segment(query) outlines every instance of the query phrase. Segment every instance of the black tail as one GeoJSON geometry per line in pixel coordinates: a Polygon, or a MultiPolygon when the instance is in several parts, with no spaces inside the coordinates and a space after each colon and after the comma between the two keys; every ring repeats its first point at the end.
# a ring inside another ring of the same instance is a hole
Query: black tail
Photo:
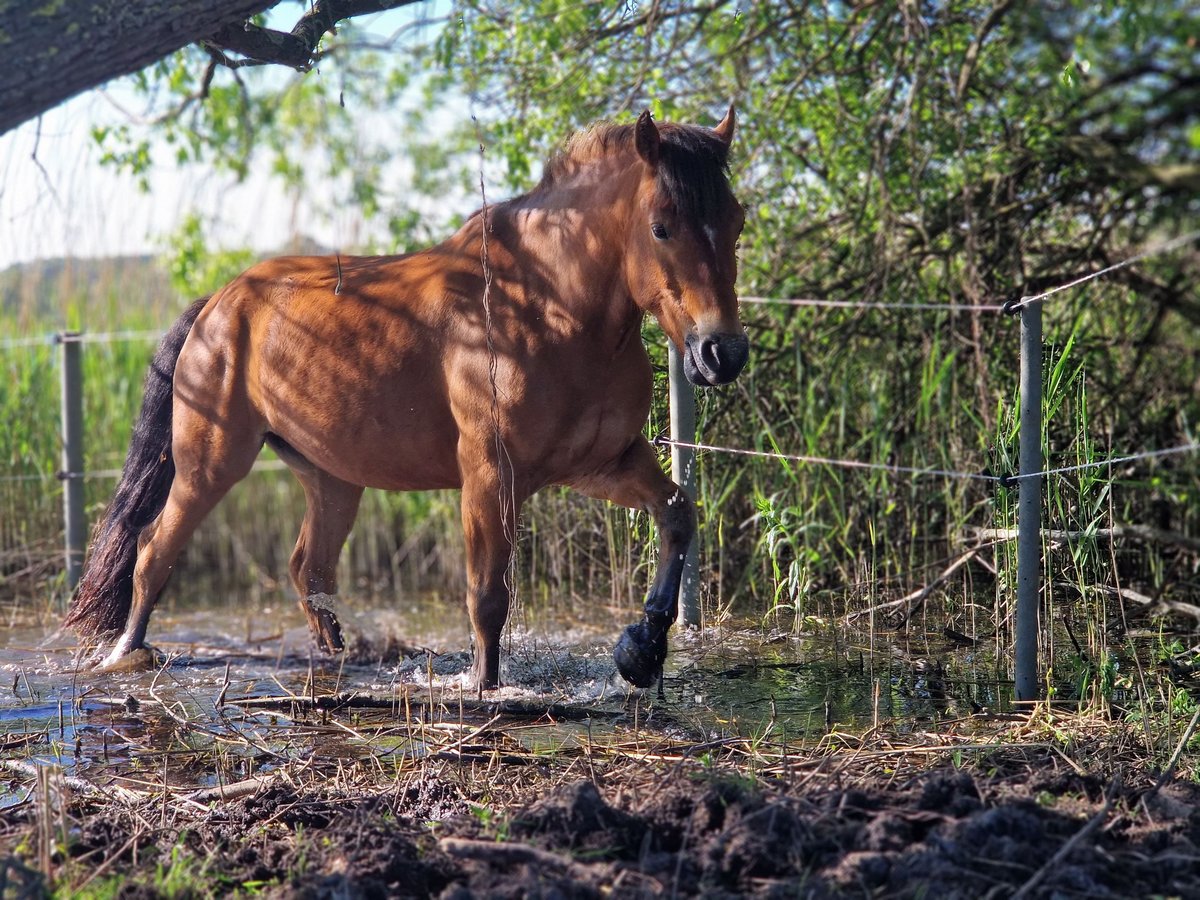
{"type": "Polygon", "coordinates": [[[175,472],[172,456],[172,386],[176,363],[188,333],[209,298],[198,300],[176,321],[159,346],[146,377],[142,405],[115,495],[94,531],[90,552],[80,581],[63,624],[88,637],[122,631],[132,605],[133,579],[139,534],[159,515],[165,504],[175,472]]]}

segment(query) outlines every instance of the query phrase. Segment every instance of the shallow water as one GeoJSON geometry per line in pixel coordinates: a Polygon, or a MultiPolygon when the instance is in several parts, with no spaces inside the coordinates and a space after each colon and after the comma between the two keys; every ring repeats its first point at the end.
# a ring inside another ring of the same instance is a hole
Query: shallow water
{"type": "MultiPolygon", "coordinates": [[[[312,649],[301,613],[282,596],[240,606],[225,599],[197,608],[156,612],[149,639],[169,661],[153,671],[98,676],[78,664],[73,641],[35,626],[11,626],[0,645],[0,759],[62,767],[69,775],[113,767],[133,772],[147,764],[174,782],[204,787],[226,778],[257,774],[310,755],[355,759],[365,754],[423,752],[411,729],[379,732],[380,720],[420,717],[410,706],[432,701],[450,715],[474,694],[465,686],[470,631],[462,604],[431,596],[345,608],[341,617],[349,638],[366,638],[352,660],[323,656],[312,649]],[[254,707],[248,698],[324,697],[349,692],[394,700],[391,710],[314,715],[254,707]],[[382,639],[389,634],[421,650],[398,661],[382,639]],[[375,723],[369,749],[354,729],[355,720],[375,723]],[[222,759],[223,775],[212,770],[213,754],[222,759]]],[[[602,740],[645,724],[690,740],[767,735],[812,740],[836,730],[859,732],[876,724],[919,729],[934,721],[984,709],[1004,711],[1009,703],[1008,685],[997,679],[989,652],[955,648],[938,634],[886,648],[851,630],[826,628],[805,635],[768,629],[755,622],[728,622],[698,631],[674,630],[660,700],[655,690],[632,691],[615,671],[611,646],[637,612],[595,606],[577,611],[518,609],[505,636],[502,689],[484,698],[543,708],[553,704],[579,713],[511,724],[511,738],[526,750],[550,750],[564,742],[602,740]]],[[[0,807],[24,800],[23,788],[6,788],[0,777],[0,807]]],[[[476,705],[463,724],[488,720],[476,705]]]]}

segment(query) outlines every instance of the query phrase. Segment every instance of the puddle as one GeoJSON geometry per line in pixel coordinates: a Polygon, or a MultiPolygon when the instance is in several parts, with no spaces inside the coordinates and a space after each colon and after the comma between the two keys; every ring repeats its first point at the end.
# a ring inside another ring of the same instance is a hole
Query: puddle
{"type": "MultiPolygon", "coordinates": [[[[77,669],[71,638],[49,637],[41,628],[10,628],[0,649],[0,759],[12,766],[59,766],[67,774],[120,770],[128,781],[147,768],[170,783],[209,787],[316,756],[349,760],[423,754],[430,743],[413,727],[442,729],[435,744],[444,746],[445,728],[459,728],[464,736],[499,717],[514,747],[533,753],[590,742],[620,742],[643,727],[696,741],[771,734],[791,740],[817,739],[833,730],[860,732],[880,723],[917,730],[946,718],[1008,709],[1009,695],[986,651],[952,647],[938,634],[920,642],[921,648],[871,650],[867,636],[844,631],[805,635],[766,631],[749,621],[673,635],[662,693],[631,691],[617,673],[610,654],[613,643],[635,612],[591,606],[582,621],[569,610],[519,610],[505,637],[502,688],[480,700],[467,685],[469,630],[462,604],[428,597],[346,610],[347,633],[365,635],[352,661],[314,653],[300,611],[286,598],[270,598],[248,609],[223,603],[213,608],[156,612],[150,639],[171,661],[157,671],[101,676],[77,669]],[[334,716],[287,698],[369,698],[378,708],[345,707],[334,716]],[[396,660],[397,634],[424,651],[396,660]],[[551,713],[504,717],[513,708],[551,713]]],[[[0,776],[0,807],[23,802],[28,790],[0,776]]]]}

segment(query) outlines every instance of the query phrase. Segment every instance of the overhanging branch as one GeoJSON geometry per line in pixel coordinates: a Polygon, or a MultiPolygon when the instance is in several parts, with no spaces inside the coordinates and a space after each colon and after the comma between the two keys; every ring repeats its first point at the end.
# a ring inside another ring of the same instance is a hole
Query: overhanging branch
{"type": "Polygon", "coordinates": [[[307,12],[302,15],[290,32],[268,29],[248,23],[226,25],[205,39],[204,43],[224,52],[233,52],[260,63],[279,64],[305,70],[312,64],[319,43],[324,34],[334,30],[337,22],[356,16],[398,8],[412,4],[417,0],[317,0],[307,12]]]}
{"type": "Polygon", "coordinates": [[[297,22],[290,34],[247,24],[249,18],[277,4],[280,0],[207,0],[182,4],[176,0],[59,0],[37,5],[26,0],[0,0],[0,123],[0,135],[36,117],[81,92],[142,69],[192,43],[203,42],[218,52],[228,51],[241,59],[225,56],[227,64],[283,64],[302,69],[312,64],[321,37],[343,19],[407,6],[416,0],[318,0],[297,22]]]}

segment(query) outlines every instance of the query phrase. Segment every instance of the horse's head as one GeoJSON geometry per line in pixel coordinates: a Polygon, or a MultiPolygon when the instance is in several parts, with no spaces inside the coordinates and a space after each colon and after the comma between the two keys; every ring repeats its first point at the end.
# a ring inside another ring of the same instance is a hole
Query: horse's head
{"type": "Polygon", "coordinates": [[[638,306],[653,314],[682,354],[687,378],[698,386],[728,384],[738,376],[748,359],[749,343],[738,317],[735,283],[737,269],[736,244],[744,222],[744,213],[728,185],[727,158],[734,131],[735,114],[732,107],[715,129],[667,124],[658,127],[647,110],[635,125],[635,144],[644,169],[632,214],[625,257],[627,284],[638,306]]]}

